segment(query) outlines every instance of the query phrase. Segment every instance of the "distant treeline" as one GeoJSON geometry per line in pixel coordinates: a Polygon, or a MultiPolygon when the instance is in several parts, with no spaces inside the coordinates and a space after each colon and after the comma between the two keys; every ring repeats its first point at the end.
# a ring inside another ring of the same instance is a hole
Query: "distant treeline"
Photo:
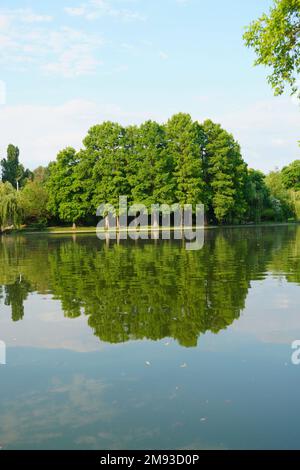
{"type": "Polygon", "coordinates": [[[219,125],[207,120],[201,124],[192,120],[191,115],[180,113],[175,115],[164,125],[149,120],[139,126],[123,127],[117,123],[105,122],[91,128],[83,142],[84,146],[79,152],[69,146],[59,153],[55,162],[51,162],[46,168],[40,167],[31,173],[19,163],[19,149],[9,144],[7,157],[1,161],[2,179],[0,186],[0,226],[24,224],[55,224],[78,223],[83,225],[94,223],[96,210],[101,203],[108,203],[118,207],[119,196],[127,196],[129,204],[142,203],[149,208],[153,204],[204,204],[207,223],[227,224],[256,223],[263,221],[283,221],[300,218],[300,161],[296,161],[281,171],[272,172],[267,177],[259,171],[249,169],[242,156],[240,146],[233,136],[219,125]]]}

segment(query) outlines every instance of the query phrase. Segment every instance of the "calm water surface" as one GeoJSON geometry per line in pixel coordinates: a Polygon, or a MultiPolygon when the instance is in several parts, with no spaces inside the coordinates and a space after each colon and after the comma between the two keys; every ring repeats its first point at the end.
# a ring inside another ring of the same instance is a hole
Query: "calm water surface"
{"type": "Polygon", "coordinates": [[[0,365],[0,448],[5,449],[219,449],[300,448],[299,428],[300,414],[300,366],[293,365],[291,343],[300,336],[300,226],[208,230],[202,251],[187,251],[181,241],[102,242],[93,235],[0,237],[0,339],[7,344],[7,366],[0,365]]]}

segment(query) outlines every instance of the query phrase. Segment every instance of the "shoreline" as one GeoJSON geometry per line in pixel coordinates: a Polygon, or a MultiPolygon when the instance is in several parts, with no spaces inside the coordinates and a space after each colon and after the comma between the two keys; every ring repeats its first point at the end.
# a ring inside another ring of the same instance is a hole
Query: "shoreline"
{"type": "MultiPolygon", "coordinates": [[[[56,235],[91,234],[99,233],[103,234],[128,232],[129,233],[136,232],[136,228],[118,229],[97,230],[97,227],[85,227],[73,229],[72,227],[68,228],[50,227],[48,229],[35,231],[28,229],[13,230],[9,232],[0,233],[0,236],[23,235],[56,235]]],[[[209,225],[204,227],[190,226],[181,228],[169,227],[161,228],[163,227],[152,228],[151,226],[145,227],[141,227],[138,232],[159,232],[167,231],[174,232],[184,230],[195,230],[197,229],[206,231],[207,230],[238,228],[248,228],[269,227],[298,226],[300,225],[300,221],[296,222],[267,222],[256,224],[224,225],[225,226],[215,225],[209,225]]]]}

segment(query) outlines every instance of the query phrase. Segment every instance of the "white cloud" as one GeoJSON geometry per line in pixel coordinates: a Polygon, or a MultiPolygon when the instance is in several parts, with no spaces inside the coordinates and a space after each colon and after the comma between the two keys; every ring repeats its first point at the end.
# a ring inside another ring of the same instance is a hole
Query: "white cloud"
{"type": "Polygon", "coordinates": [[[126,124],[139,123],[150,117],[159,120],[159,116],[149,116],[149,113],[127,112],[115,104],[97,104],[93,102],[84,100],[73,100],[58,106],[35,106],[31,105],[5,106],[0,107],[0,123],[1,133],[6,138],[1,140],[0,155],[1,159],[5,154],[7,145],[11,143],[19,146],[21,154],[20,159],[27,167],[34,168],[41,164],[46,164],[50,161],[55,159],[58,151],[68,146],[72,146],[78,149],[82,146],[82,140],[91,126],[106,120],[112,120],[126,124]]]}
{"type": "Polygon", "coordinates": [[[290,345],[295,338],[299,337],[300,331],[300,323],[298,303],[298,294],[299,286],[295,284],[287,282],[284,276],[272,277],[268,277],[263,283],[254,281],[248,296],[247,301],[246,308],[239,320],[232,325],[231,329],[239,333],[247,336],[252,335],[262,342],[282,344],[290,345]],[[256,305],[260,306],[259,310],[256,305]]]}
{"type": "Polygon", "coordinates": [[[49,15],[37,14],[32,9],[26,8],[28,9],[9,9],[1,10],[0,15],[0,25],[1,29],[6,28],[10,25],[12,21],[17,21],[21,23],[48,23],[52,21],[53,17],[49,15]]]}
{"type": "Polygon", "coordinates": [[[20,17],[24,23],[42,23],[46,22],[47,23],[52,21],[53,20],[52,16],[48,15],[44,15],[36,14],[29,10],[19,10],[20,17]]]}
{"type": "Polygon", "coordinates": [[[251,167],[259,169],[266,172],[285,165],[298,158],[299,160],[300,150],[298,143],[300,136],[300,112],[299,103],[295,104],[291,99],[280,97],[254,103],[250,106],[241,108],[235,111],[226,113],[214,114],[211,118],[215,121],[220,123],[223,127],[231,132],[241,145],[244,158],[251,167]]]}
{"type": "Polygon", "coordinates": [[[11,69],[23,70],[28,64],[48,73],[53,73],[68,77],[93,73],[102,62],[99,60],[100,50],[104,42],[99,33],[93,33],[83,31],[79,31],[68,27],[62,27],[55,29],[49,28],[47,24],[51,21],[51,17],[33,13],[31,10],[12,10],[0,13],[0,25],[2,24],[0,35],[0,64],[11,69]]]}
{"type": "Polygon", "coordinates": [[[288,143],[285,139],[281,138],[274,138],[271,140],[271,144],[275,147],[282,147],[288,143]]]}
{"type": "MultiPolygon", "coordinates": [[[[69,145],[79,149],[82,144],[82,140],[91,126],[106,120],[116,121],[125,124],[139,123],[147,119],[153,119],[163,123],[169,116],[148,111],[140,112],[132,110],[128,111],[115,104],[98,104],[94,102],[85,100],[73,100],[58,106],[35,106],[25,105],[0,107],[0,126],[2,134],[5,138],[1,141],[0,158],[4,155],[8,144],[12,143],[20,147],[22,161],[31,168],[47,163],[55,158],[58,151],[69,145]]],[[[226,129],[230,131],[241,144],[243,156],[251,167],[267,171],[286,165],[300,156],[300,149],[297,143],[300,137],[299,118],[299,107],[292,104],[290,100],[281,98],[257,103],[245,109],[241,109],[231,113],[227,113],[211,116],[214,121],[220,123],[226,129]]],[[[206,110],[204,115],[194,117],[202,121],[209,115],[206,110]]],[[[204,102],[203,106],[208,107],[209,103],[204,102]]]]}
{"type": "Polygon", "coordinates": [[[163,51],[159,51],[159,57],[163,60],[167,60],[168,58],[169,57],[167,53],[163,51]]]}
{"type": "Polygon", "coordinates": [[[67,7],[64,9],[67,14],[71,16],[81,16],[88,20],[95,20],[105,16],[113,17],[119,19],[123,21],[136,21],[134,20],[142,21],[146,18],[138,12],[128,9],[121,9],[114,6],[112,0],[91,0],[88,2],[84,3],[78,7],[67,7]]]}
{"type": "Polygon", "coordinates": [[[48,43],[54,59],[44,64],[42,68],[45,72],[50,73],[60,74],[66,77],[71,77],[90,74],[96,71],[97,67],[102,64],[102,61],[97,58],[98,54],[98,51],[104,43],[103,39],[98,36],[82,32],[69,28],[62,28],[60,31],[52,32],[48,38],[48,43]]]}
{"type": "Polygon", "coordinates": [[[0,29],[2,30],[6,29],[9,25],[10,21],[10,16],[7,14],[0,14],[0,29]]]}
{"type": "Polygon", "coordinates": [[[56,62],[50,62],[46,64],[42,67],[42,70],[49,74],[61,75],[67,78],[83,75],[88,75],[94,72],[98,65],[102,65],[102,62],[97,60],[93,57],[84,55],[85,48],[80,46],[76,47],[72,47],[68,52],[62,53],[56,62]]]}
{"type": "Polygon", "coordinates": [[[79,7],[67,7],[64,9],[67,14],[71,16],[84,16],[86,13],[86,8],[85,6],[81,6],[79,7]]]}

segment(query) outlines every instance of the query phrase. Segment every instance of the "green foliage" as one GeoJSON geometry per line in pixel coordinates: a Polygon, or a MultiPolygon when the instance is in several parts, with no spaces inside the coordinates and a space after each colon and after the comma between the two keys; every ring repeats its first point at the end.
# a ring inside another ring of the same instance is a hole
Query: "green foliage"
{"type": "Polygon", "coordinates": [[[174,181],[174,193],[175,199],[171,202],[177,202],[181,205],[188,204],[205,203],[205,198],[202,155],[205,136],[201,127],[197,122],[193,122],[190,115],[179,113],[171,118],[166,125],[166,134],[168,142],[167,152],[172,158],[174,171],[173,175],[174,181]]]}
{"type": "Polygon", "coordinates": [[[282,171],[271,172],[266,178],[266,183],[269,189],[271,195],[271,199],[273,198],[280,207],[281,215],[281,220],[289,220],[300,219],[300,161],[298,160],[292,163],[288,166],[282,169],[282,171]]]}
{"type": "Polygon", "coordinates": [[[25,223],[36,223],[42,225],[46,225],[49,214],[47,209],[48,199],[48,194],[45,185],[37,179],[28,182],[22,190],[20,195],[22,208],[23,210],[23,215],[25,223]]]}
{"type": "Polygon", "coordinates": [[[29,292],[31,288],[30,284],[27,280],[22,278],[22,276],[19,276],[14,283],[6,286],[4,290],[5,294],[5,305],[11,306],[12,316],[12,320],[16,322],[22,320],[24,315],[24,302],[27,298],[29,292]]]}
{"type": "Polygon", "coordinates": [[[244,309],[251,282],[264,279],[270,272],[285,278],[289,282],[300,283],[300,228],[285,226],[275,231],[271,228],[244,228],[240,230],[227,228],[208,232],[203,250],[192,252],[177,243],[163,242],[155,245],[150,242],[137,243],[131,242],[112,243],[109,247],[91,237],[66,237],[59,239],[55,237],[3,237],[0,241],[0,283],[3,287],[2,295],[6,304],[11,306],[13,320],[21,320],[24,314],[24,302],[30,292],[47,293],[60,302],[65,316],[72,319],[86,314],[90,328],[101,341],[117,343],[147,338],[153,340],[172,337],[185,347],[195,347],[200,336],[209,331],[215,333],[230,326],[244,309]]]}
{"type": "Polygon", "coordinates": [[[264,14],[250,25],[244,35],[244,39],[247,46],[252,48],[257,56],[255,65],[262,65],[270,67],[272,72],[267,79],[273,88],[276,95],[282,94],[286,86],[290,86],[293,94],[299,91],[297,81],[300,71],[300,0],[275,0],[269,14],[264,14]]]}
{"type": "Polygon", "coordinates": [[[128,141],[131,143],[129,155],[129,178],[131,190],[131,198],[134,203],[143,203],[149,208],[152,204],[163,203],[173,203],[173,181],[172,176],[173,164],[173,160],[170,154],[167,150],[167,139],[164,127],[152,121],[148,121],[139,127],[134,129],[129,130],[128,141]]]}
{"type": "Polygon", "coordinates": [[[206,137],[205,148],[205,182],[208,188],[209,211],[212,212],[219,223],[228,223],[237,222],[243,220],[246,211],[245,188],[247,177],[247,167],[242,158],[239,144],[234,139],[232,135],[227,132],[219,125],[209,120],[204,122],[203,129],[206,137]]]}
{"type": "MultiPolygon", "coordinates": [[[[291,217],[300,217],[300,163],[296,161],[280,173],[271,173],[266,180],[262,173],[248,169],[242,157],[240,146],[233,136],[210,119],[201,124],[192,120],[189,114],[177,113],[165,124],[148,121],[138,126],[125,127],[109,121],[92,127],[83,142],[84,146],[79,152],[69,146],[59,153],[55,162],[51,162],[48,167],[38,167],[20,192],[18,204],[23,210],[23,220],[27,223],[41,225],[50,220],[59,223],[96,223],[96,209],[103,203],[111,204],[118,210],[119,196],[127,196],[128,204],[137,203],[144,204],[148,209],[153,204],[193,204],[204,204],[207,223],[232,224],[265,220],[286,220],[291,217]]],[[[9,169],[13,181],[20,170],[17,148],[9,145],[7,175],[9,169]]],[[[19,207],[16,213],[20,215],[19,207]]]]}
{"type": "Polygon", "coordinates": [[[84,141],[86,148],[86,152],[84,152],[88,159],[93,161],[94,164],[92,178],[93,190],[92,199],[94,210],[101,204],[106,203],[111,204],[117,207],[119,202],[119,196],[125,196],[130,194],[130,190],[129,181],[127,175],[128,159],[128,155],[126,147],[126,133],[124,128],[117,123],[105,122],[103,124],[92,127],[84,141]]]}
{"type": "Polygon", "coordinates": [[[49,177],[49,167],[38,166],[33,172],[32,175],[32,180],[38,183],[42,183],[42,184],[46,183],[49,177]]]}
{"type": "Polygon", "coordinates": [[[15,188],[19,189],[25,184],[26,180],[30,177],[31,173],[29,170],[25,170],[23,165],[19,163],[19,151],[18,147],[13,146],[15,145],[10,144],[7,149],[7,159],[2,159],[0,163],[2,171],[2,182],[8,182],[15,188]]]}
{"type": "Polygon", "coordinates": [[[0,232],[6,228],[10,226],[17,226],[20,224],[22,211],[21,206],[20,199],[19,195],[13,187],[9,182],[1,183],[0,181],[0,232]]]}
{"type": "Polygon", "coordinates": [[[282,177],[284,186],[288,189],[291,189],[295,191],[300,191],[300,160],[296,160],[288,166],[282,169],[282,177]]]}
{"type": "Polygon", "coordinates": [[[241,156],[239,145],[230,134],[214,123],[207,121],[202,125],[193,121],[190,115],[181,113],[172,117],[164,126],[150,120],[139,126],[130,126],[125,128],[116,123],[108,122],[92,127],[84,140],[84,148],[77,154],[74,149],[67,149],[59,154],[57,162],[50,164],[48,183],[49,199],[48,208],[54,216],[66,221],[73,221],[95,215],[96,207],[103,203],[112,204],[117,210],[120,196],[127,196],[129,203],[143,203],[149,208],[152,204],[194,204],[204,203],[212,219],[223,223],[243,221],[246,212],[245,189],[247,177],[247,168],[241,156]]]}
{"type": "Polygon", "coordinates": [[[47,208],[53,215],[63,221],[68,222],[75,223],[80,219],[86,217],[86,206],[82,197],[83,190],[81,184],[78,172],[78,156],[74,148],[68,147],[59,153],[57,157],[57,161],[49,165],[49,177],[47,183],[47,187],[49,198],[47,208]]]}
{"type": "Polygon", "coordinates": [[[283,173],[279,171],[275,171],[268,174],[265,179],[265,182],[270,194],[271,203],[274,208],[276,215],[276,220],[287,220],[295,216],[294,210],[294,206],[290,191],[286,189],[283,180],[283,173]]]}
{"type": "MultiPolygon", "coordinates": [[[[247,184],[246,195],[248,206],[248,219],[253,222],[258,223],[262,220],[263,212],[266,208],[270,209],[270,193],[266,185],[265,180],[265,175],[261,172],[256,170],[250,169],[248,172],[248,179],[247,184]]],[[[273,218],[273,212],[272,214],[272,220],[273,218]]]]}

